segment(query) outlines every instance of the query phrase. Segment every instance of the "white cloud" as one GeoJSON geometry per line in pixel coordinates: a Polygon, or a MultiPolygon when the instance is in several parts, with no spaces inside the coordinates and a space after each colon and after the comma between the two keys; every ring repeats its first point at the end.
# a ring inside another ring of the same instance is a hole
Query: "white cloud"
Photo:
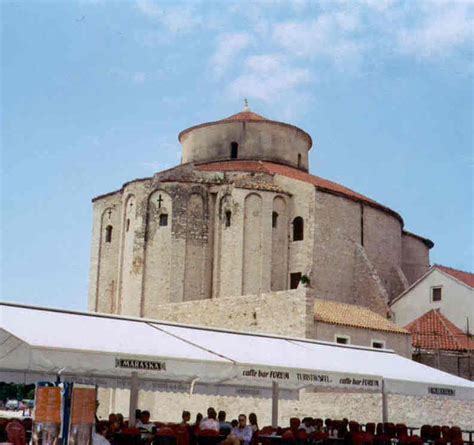
{"type": "Polygon", "coordinates": [[[238,32],[236,33],[230,33],[219,36],[217,48],[211,59],[211,65],[214,72],[218,77],[222,76],[232,65],[239,54],[250,45],[251,39],[250,35],[245,32],[238,32]]]}
{"type": "Polygon", "coordinates": [[[240,99],[244,97],[253,98],[268,102],[275,102],[296,92],[301,86],[309,83],[312,79],[308,69],[291,66],[288,60],[283,57],[278,55],[267,54],[265,55],[256,55],[248,57],[245,62],[243,72],[229,84],[229,93],[236,98],[240,99]]]}
{"type": "Polygon", "coordinates": [[[192,6],[188,5],[180,4],[177,6],[170,6],[170,4],[162,3],[152,0],[137,0],[137,5],[140,11],[148,17],[159,22],[169,31],[173,33],[186,33],[192,31],[194,28],[202,23],[202,19],[192,6]]]}
{"type": "Polygon", "coordinates": [[[343,60],[356,57],[363,51],[364,47],[356,33],[362,27],[356,9],[352,11],[344,11],[326,12],[311,20],[287,22],[274,25],[273,32],[273,39],[275,43],[296,56],[303,57],[308,57],[323,56],[337,63],[343,60]]]}
{"type": "Polygon", "coordinates": [[[163,14],[162,9],[158,3],[151,0],[137,0],[137,5],[141,12],[148,16],[152,18],[161,18],[162,14],[163,14]]]}
{"type": "Polygon", "coordinates": [[[468,2],[434,2],[429,5],[429,9],[426,5],[421,5],[421,18],[414,23],[411,27],[406,25],[398,32],[397,39],[400,51],[406,54],[422,58],[430,59],[449,56],[452,52],[469,45],[472,49],[474,34],[474,3],[468,2]]]}

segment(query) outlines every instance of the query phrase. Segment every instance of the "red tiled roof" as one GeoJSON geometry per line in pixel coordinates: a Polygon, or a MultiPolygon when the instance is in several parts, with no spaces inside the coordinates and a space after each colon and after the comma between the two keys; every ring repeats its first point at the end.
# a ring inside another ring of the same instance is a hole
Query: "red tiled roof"
{"type": "Polygon", "coordinates": [[[467,285],[472,288],[474,288],[474,274],[472,273],[467,272],[451,268],[446,266],[435,264],[433,267],[448,274],[467,285]]]}
{"type": "Polygon", "coordinates": [[[223,121],[267,121],[268,119],[251,111],[243,111],[223,119],[223,121]]]}
{"type": "Polygon", "coordinates": [[[433,309],[404,327],[412,334],[412,345],[416,348],[431,350],[450,350],[455,351],[470,350],[474,350],[474,341],[466,336],[459,328],[449,321],[446,317],[442,315],[439,309],[433,309]]]}
{"type": "Polygon", "coordinates": [[[367,197],[339,184],[308,173],[304,171],[286,165],[263,161],[225,161],[202,164],[195,167],[202,171],[237,171],[265,173],[273,175],[277,174],[280,175],[312,184],[317,188],[323,191],[342,196],[356,201],[365,203],[371,206],[387,212],[398,218],[403,226],[403,221],[400,215],[394,211],[386,207],[367,197]]]}

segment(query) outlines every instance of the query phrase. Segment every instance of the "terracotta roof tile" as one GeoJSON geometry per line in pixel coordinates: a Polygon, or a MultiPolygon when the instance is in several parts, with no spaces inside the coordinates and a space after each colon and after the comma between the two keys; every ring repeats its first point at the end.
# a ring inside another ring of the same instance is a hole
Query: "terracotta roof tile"
{"type": "Polygon", "coordinates": [[[196,168],[203,171],[238,171],[267,173],[272,175],[277,174],[312,184],[320,190],[343,196],[356,201],[362,202],[390,213],[399,219],[403,225],[403,220],[399,214],[369,198],[337,183],[310,174],[304,171],[286,165],[263,161],[240,161],[230,161],[216,162],[198,165],[196,168]]]}
{"type": "Polygon", "coordinates": [[[474,350],[474,341],[470,339],[456,326],[452,323],[437,309],[433,309],[418,318],[406,326],[407,330],[412,333],[412,345],[416,348],[431,350],[449,350],[453,351],[474,350]]]}
{"type": "Polygon", "coordinates": [[[224,119],[221,120],[223,121],[267,121],[268,119],[251,111],[243,111],[228,117],[224,119]]]}
{"type": "Polygon", "coordinates": [[[326,300],[316,299],[314,308],[315,312],[315,320],[326,323],[362,328],[395,333],[410,334],[407,330],[397,325],[389,320],[365,307],[326,300]]]}
{"type": "Polygon", "coordinates": [[[440,265],[435,264],[433,267],[448,274],[467,285],[472,288],[474,288],[474,274],[472,273],[467,272],[451,268],[446,266],[440,265]]]}

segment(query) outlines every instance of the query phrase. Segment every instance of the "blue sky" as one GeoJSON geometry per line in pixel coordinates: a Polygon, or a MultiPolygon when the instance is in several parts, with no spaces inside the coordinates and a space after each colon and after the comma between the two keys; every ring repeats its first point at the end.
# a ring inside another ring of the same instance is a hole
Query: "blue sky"
{"type": "Polygon", "coordinates": [[[290,122],[308,131],[315,141],[310,158],[312,173],[341,183],[398,211],[404,217],[406,229],[435,240],[431,261],[473,271],[473,57],[474,3],[464,2],[407,2],[368,0],[350,3],[293,1],[232,2],[76,1],[1,2],[1,77],[1,145],[1,300],[80,309],[86,309],[91,227],[91,197],[120,188],[123,182],[148,175],[179,163],[180,154],[177,133],[190,125],[221,118],[242,110],[243,98],[248,97],[252,110],[269,118],[290,122]]]}

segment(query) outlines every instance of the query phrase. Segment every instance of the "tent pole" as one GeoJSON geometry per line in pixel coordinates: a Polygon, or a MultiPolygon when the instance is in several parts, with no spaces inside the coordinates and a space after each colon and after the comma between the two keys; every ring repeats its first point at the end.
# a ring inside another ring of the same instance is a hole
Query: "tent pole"
{"type": "Polygon", "coordinates": [[[138,404],[138,398],[139,384],[138,375],[136,372],[132,372],[131,375],[130,393],[129,410],[129,427],[134,427],[136,422],[135,414],[138,404]]]}
{"type": "Polygon", "coordinates": [[[385,381],[386,380],[382,379],[382,389],[381,393],[382,397],[382,419],[383,423],[388,422],[388,406],[387,395],[385,389],[385,381]]]}
{"type": "Polygon", "coordinates": [[[277,428],[278,426],[278,411],[279,391],[279,386],[278,382],[274,381],[272,383],[272,427],[277,428]]]}

